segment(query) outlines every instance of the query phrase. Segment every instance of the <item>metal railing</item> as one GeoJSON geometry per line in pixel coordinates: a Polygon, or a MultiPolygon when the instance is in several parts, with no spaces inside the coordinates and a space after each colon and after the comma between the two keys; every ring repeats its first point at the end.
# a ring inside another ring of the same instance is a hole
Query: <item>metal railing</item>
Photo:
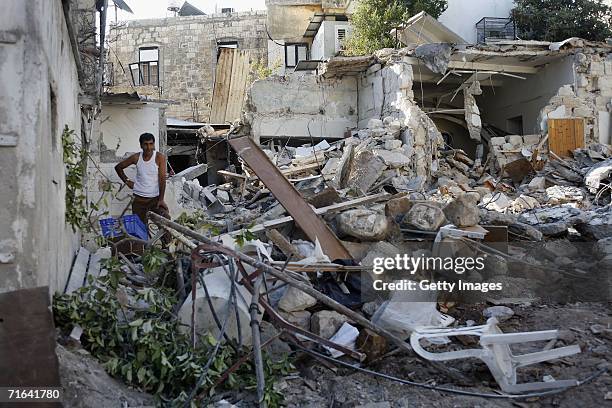
{"type": "Polygon", "coordinates": [[[476,23],[477,33],[477,41],[481,44],[489,42],[493,42],[503,40],[514,40],[517,38],[516,25],[513,19],[509,18],[485,17],[476,23]]]}

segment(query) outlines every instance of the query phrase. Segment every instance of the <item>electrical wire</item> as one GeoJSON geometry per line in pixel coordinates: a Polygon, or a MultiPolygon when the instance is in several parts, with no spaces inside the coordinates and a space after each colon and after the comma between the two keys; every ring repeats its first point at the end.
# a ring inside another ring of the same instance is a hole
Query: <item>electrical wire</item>
{"type": "Polygon", "coordinates": [[[361,367],[357,366],[312,350],[307,349],[293,342],[292,342],[297,348],[306,353],[329,361],[335,364],[339,365],[382,378],[404,384],[436,391],[454,394],[494,399],[522,399],[540,397],[559,394],[568,390],[568,389],[577,387],[587,383],[597,378],[609,370],[603,369],[581,381],[577,381],[577,385],[554,390],[519,395],[483,393],[474,391],[468,391],[416,382],[400,378],[361,367]]]}

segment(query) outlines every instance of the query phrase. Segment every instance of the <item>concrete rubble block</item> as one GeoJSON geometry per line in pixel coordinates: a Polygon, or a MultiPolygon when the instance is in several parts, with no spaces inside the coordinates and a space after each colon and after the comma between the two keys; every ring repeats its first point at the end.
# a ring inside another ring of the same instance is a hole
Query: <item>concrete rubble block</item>
{"type": "Polygon", "coordinates": [[[514,311],[510,308],[506,306],[494,306],[486,308],[483,312],[483,316],[487,318],[495,317],[500,323],[509,319],[514,315],[514,311]]]}
{"type": "Polygon", "coordinates": [[[538,200],[530,196],[522,194],[512,202],[511,207],[516,211],[520,212],[525,210],[529,210],[541,206],[538,200]]]}
{"type": "Polygon", "coordinates": [[[260,335],[262,344],[270,339],[275,337],[275,339],[270,342],[266,348],[266,351],[273,361],[282,361],[291,351],[291,347],[286,343],[279,338],[279,333],[277,329],[270,323],[266,321],[262,321],[260,324],[260,335]]]}
{"type": "Polygon", "coordinates": [[[347,317],[337,312],[328,310],[323,310],[313,314],[311,318],[310,324],[312,332],[327,339],[331,338],[340,328],[344,323],[349,322],[347,317]]]}
{"type": "Polygon", "coordinates": [[[392,168],[398,168],[410,166],[411,160],[412,159],[403,154],[403,152],[397,151],[381,150],[379,149],[374,151],[374,153],[377,157],[381,158],[386,165],[392,168]]]}
{"type": "Polygon", "coordinates": [[[575,202],[582,202],[585,198],[582,190],[577,187],[555,185],[546,189],[546,194],[548,198],[550,204],[559,204],[575,202]]]}
{"type": "Polygon", "coordinates": [[[402,221],[402,224],[415,227],[418,229],[426,231],[436,231],[447,222],[444,212],[437,205],[430,203],[416,203],[405,216],[402,221]]]}
{"type": "Polygon", "coordinates": [[[228,192],[227,191],[218,189],[216,195],[217,199],[222,203],[227,203],[230,201],[230,197],[228,192]]]}
{"type": "Polygon", "coordinates": [[[561,257],[572,257],[578,255],[578,250],[576,246],[569,241],[564,239],[559,240],[554,240],[548,241],[543,244],[543,249],[546,255],[548,255],[551,259],[555,259],[561,257]]]}
{"type": "Polygon", "coordinates": [[[372,133],[371,130],[367,129],[362,129],[357,132],[357,137],[362,140],[364,140],[372,137],[372,133]]]}
{"type": "Polygon", "coordinates": [[[500,192],[495,192],[497,193],[492,193],[488,194],[484,197],[483,197],[482,201],[485,205],[484,207],[489,210],[500,212],[504,212],[511,204],[510,200],[505,194],[500,192]]]}
{"type": "Polygon", "coordinates": [[[546,182],[545,177],[535,177],[529,182],[528,186],[530,190],[535,191],[544,190],[546,187],[546,182]]]}
{"type": "Polygon", "coordinates": [[[402,196],[404,197],[395,198],[388,200],[385,205],[385,215],[395,221],[399,223],[406,213],[409,211],[413,204],[413,201],[407,196],[402,196]]]}
{"type": "Polygon", "coordinates": [[[384,128],[384,124],[382,120],[373,118],[369,120],[367,126],[368,129],[377,129],[384,128]]]}
{"type": "Polygon", "coordinates": [[[395,140],[385,140],[384,147],[385,149],[390,151],[401,148],[402,146],[402,142],[401,140],[397,140],[393,139],[395,140]]]}
{"type": "Polygon", "coordinates": [[[518,135],[510,135],[506,137],[509,144],[510,143],[514,148],[519,147],[523,145],[524,141],[522,136],[518,135]]]}
{"type": "Polygon", "coordinates": [[[310,307],[314,306],[317,302],[315,298],[300,290],[291,286],[287,290],[283,295],[279,303],[279,308],[286,312],[295,312],[302,311],[310,307]]]}
{"type": "Polygon", "coordinates": [[[612,236],[612,210],[608,207],[604,207],[598,212],[592,212],[585,214],[584,223],[575,224],[576,229],[584,236],[591,239],[599,240],[610,237],[612,236]]]}
{"type": "Polygon", "coordinates": [[[482,272],[486,275],[487,278],[492,278],[496,276],[503,276],[507,275],[508,270],[508,266],[507,262],[505,258],[499,255],[487,254],[484,259],[484,268],[482,272]]]}
{"type": "Polygon", "coordinates": [[[347,236],[366,241],[376,241],[383,240],[388,234],[390,230],[390,225],[385,215],[369,209],[354,209],[342,213],[337,216],[337,224],[339,232],[343,236],[347,236]]]}
{"type": "Polygon", "coordinates": [[[598,259],[602,259],[606,257],[607,256],[612,255],[612,237],[608,237],[606,238],[600,239],[595,246],[595,255],[596,255],[598,259]]]}
{"type": "Polygon", "coordinates": [[[479,210],[477,206],[478,198],[471,194],[464,194],[460,195],[446,206],[443,211],[448,221],[458,227],[468,227],[477,225],[479,222],[479,210]]]}
{"type": "Polygon", "coordinates": [[[378,157],[372,152],[369,150],[360,150],[355,156],[353,160],[349,171],[346,185],[359,191],[366,193],[379,178],[387,167],[383,160],[378,157]]]}
{"type": "Polygon", "coordinates": [[[311,313],[305,310],[301,310],[299,311],[290,312],[286,312],[280,311],[279,313],[283,319],[284,319],[288,322],[305,330],[310,331],[310,325],[311,313]]]}
{"type": "Polygon", "coordinates": [[[523,136],[523,140],[524,144],[529,145],[535,145],[539,144],[542,138],[542,136],[538,134],[534,134],[536,135],[525,135],[523,136]]]}
{"type": "Polygon", "coordinates": [[[372,137],[376,138],[380,138],[386,135],[387,133],[387,131],[383,128],[379,128],[375,129],[372,129],[371,132],[372,137]]]}
{"type": "Polygon", "coordinates": [[[492,146],[501,146],[505,144],[506,142],[506,141],[505,137],[494,137],[490,139],[490,141],[492,146]]]}

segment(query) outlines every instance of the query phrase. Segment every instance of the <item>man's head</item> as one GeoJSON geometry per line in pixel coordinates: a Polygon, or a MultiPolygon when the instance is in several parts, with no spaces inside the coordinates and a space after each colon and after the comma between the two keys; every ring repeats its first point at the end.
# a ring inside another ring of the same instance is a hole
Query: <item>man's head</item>
{"type": "Polygon", "coordinates": [[[143,151],[143,153],[148,154],[152,153],[155,149],[155,140],[154,136],[150,133],[144,133],[140,135],[139,139],[140,145],[143,151]]]}

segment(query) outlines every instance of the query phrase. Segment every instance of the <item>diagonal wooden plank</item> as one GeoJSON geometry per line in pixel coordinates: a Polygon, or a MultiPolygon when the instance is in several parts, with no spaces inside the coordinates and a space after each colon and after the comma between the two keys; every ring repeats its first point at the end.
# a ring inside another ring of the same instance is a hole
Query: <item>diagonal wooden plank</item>
{"type": "Polygon", "coordinates": [[[232,122],[240,118],[242,111],[247,87],[250,68],[248,51],[242,50],[243,51],[236,52],[232,67],[232,75],[230,81],[230,90],[227,105],[225,120],[227,122],[232,122]]]}
{"type": "Polygon", "coordinates": [[[225,123],[225,115],[227,104],[232,69],[233,57],[236,51],[232,49],[222,49],[220,55],[216,69],[215,82],[213,93],[210,121],[212,123],[225,123]]]}
{"type": "Polygon", "coordinates": [[[266,186],[309,238],[313,242],[318,239],[324,252],[333,260],[338,259],[352,259],[350,254],[326,224],[314,211],[295,188],[272,162],[269,158],[249,136],[244,136],[228,140],[229,144],[257,175],[266,186]]]}

